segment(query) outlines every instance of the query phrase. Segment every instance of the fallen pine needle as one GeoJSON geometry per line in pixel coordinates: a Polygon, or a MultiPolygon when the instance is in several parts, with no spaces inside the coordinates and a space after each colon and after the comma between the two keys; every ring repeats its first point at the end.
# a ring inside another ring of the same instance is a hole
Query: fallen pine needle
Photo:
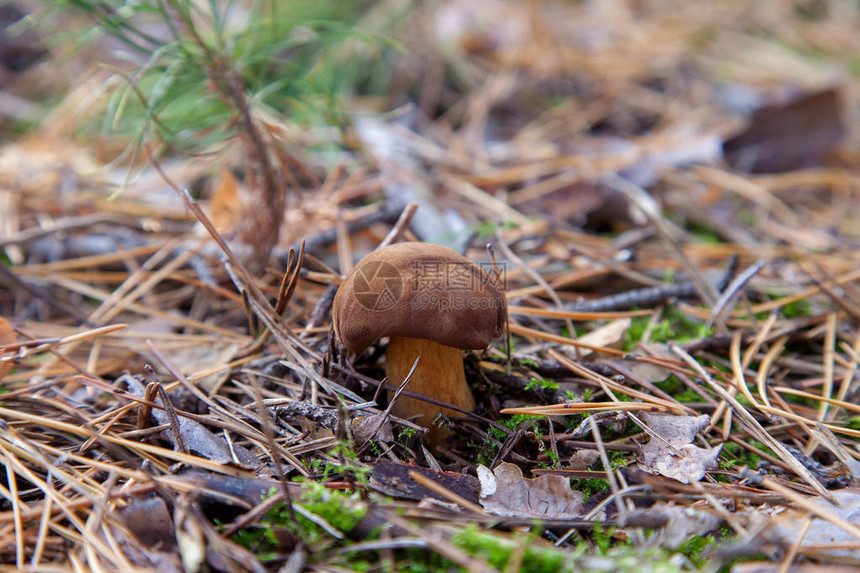
{"type": "Polygon", "coordinates": [[[639,402],[602,402],[598,403],[570,403],[539,406],[507,408],[501,410],[500,414],[541,415],[572,415],[590,412],[623,411],[669,412],[673,410],[664,406],[639,402]]]}

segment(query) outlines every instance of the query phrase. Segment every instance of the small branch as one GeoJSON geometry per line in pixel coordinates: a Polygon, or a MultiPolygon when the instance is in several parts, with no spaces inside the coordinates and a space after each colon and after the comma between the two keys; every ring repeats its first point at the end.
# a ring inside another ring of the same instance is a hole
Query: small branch
{"type": "Polygon", "coordinates": [[[408,227],[418,207],[418,203],[414,202],[409,202],[403,210],[398,220],[388,234],[377,247],[377,250],[388,246],[398,240],[408,227]]]}

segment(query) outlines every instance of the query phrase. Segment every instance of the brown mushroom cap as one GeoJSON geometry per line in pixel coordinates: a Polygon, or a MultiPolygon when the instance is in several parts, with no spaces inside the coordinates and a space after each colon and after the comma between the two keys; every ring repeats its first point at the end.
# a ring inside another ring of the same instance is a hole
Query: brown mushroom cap
{"type": "Polygon", "coordinates": [[[463,349],[482,349],[503,333],[506,316],[506,299],[493,278],[476,264],[449,248],[433,244],[412,242],[395,244],[372,252],[358,263],[341,285],[333,301],[332,316],[336,336],[348,350],[358,353],[379,337],[389,336],[428,339],[443,345],[463,349]]]}

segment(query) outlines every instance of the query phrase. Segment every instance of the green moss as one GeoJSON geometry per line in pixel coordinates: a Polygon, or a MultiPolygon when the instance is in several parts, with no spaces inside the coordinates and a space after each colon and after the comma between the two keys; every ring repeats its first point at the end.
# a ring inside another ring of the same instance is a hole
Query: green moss
{"type": "Polygon", "coordinates": [[[552,548],[543,547],[534,543],[534,536],[521,535],[512,539],[480,531],[475,525],[471,525],[454,536],[453,543],[471,555],[487,562],[490,566],[500,570],[506,570],[510,557],[515,550],[524,550],[520,571],[539,573],[552,573],[572,570],[570,566],[572,554],[552,548]]]}
{"type": "Polygon", "coordinates": [[[802,299],[783,305],[781,308],[782,315],[789,319],[793,318],[806,317],[813,315],[813,309],[812,304],[809,299],[802,299]]]}
{"type": "Polygon", "coordinates": [[[359,523],[366,513],[366,508],[357,493],[349,493],[329,489],[322,485],[310,481],[306,490],[301,497],[300,505],[309,511],[323,518],[336,529],[347,534],[359,523]]]}
{"type": "Polygon", "coordinates": [[[473,231],[478,239],[488,239],[494,237],[497,229],[513,229],[517,227],[517,225],[511,221],[507,221],[500,224],[493,221],[484,221],[473,226],[473,231]]]}
{"type": "Polygon", "coordinates": [[[583,502],[587,502],[594,493],[604,493],[609,487],[609,482],[605,479],[571,479],[571,485],[572,489],[579,491],[584,494],[583,502]]]}
{"type": "MultiPolygon", "coordinates": [[[[667,342],[671,341],[681,343],[705,337],[713,333],[713,328],[708,328],[705,322],[699,320],[682,312],[676,305],[670,305],[665,309],[662,320],[652,327],[649,342],[667,342]]],[[[623,345],[625,351],[631,351],[642,338],[649,322],[649,317],[638,317],[633,319],[631,326],[625,334],[623,345]]]]}
{"type": "Polygon", "coordinates": [[[544,416],[521,414],[517,414],[500,418],[498,423],[513,430],[521,429],[523,426],[528,425],[528,422],[532,422],[531,426],[534,430],[535,426],[534,422],[544,419],[544,416]]]}
{"type": "Polygon", "coordinates": [[[397,566],[397,570],[409,573],[427,573],[448,572],[455,571],[464,572],[465,570],[459,567],[451,561],[435,552],[424,549],[411,548],[404,551],[406,557],[398,561],[397,566]]]}
{"type": "Polygon", "coordinates": [[[699,242],[705,244],[719,244],[723,243],[715,231],[711,228],[699,223],[694,223],[689,226],[691,231],[699,242]]]}
{"type": "MultiPolygon", "coordinates": [[[[762,458],[761,456],[734,442],[726,442],[723,447],[721,454],[725,461],[728,467],[741,465],[753,469],[757,467],[762,458]]],[[[762,444],[754,440],[750,440],[751,445],[757,449],[766,450],[762,444]]]]}
{"type": "Polygon", "coordinates": [[[525,573],[615,573],[672,573],[681,571],[680,567],[672,557],[672,553],[662,550],[640,550],[627,543],[621,543],[611,538],[611,533],[598,528],[602,557],[594,557],[587,542],[581,542],[572,549],[559,549],[539,542],[536,535],[524,534],[508,537],[481,531],[473,524],[454,536],[452,542],[472,556],[479,558],[500,571],[508,570],[512,556],[522,554],[519,571],[525,573]]]}
{"type": "Polygon", "coordinates": [[[417,434],[417,430],[414,428],[403,426],[398,436],[398,441],[404,443],[412,438],[417,434]]]}
{"type": "Polygon", "coordinates": [[[532,377],[531,376],[529,384],[525,388],[525,390],[531,390],[537,388],[547,390],[557,390],[559,385],[555,382],[547,379],[532,377]]]}
{"type": "Polygon", "coordinates": [[[356,481],[360,483],[366,483],[370,476],[372,469],[359,461],[354,447],[348,441],[342,441],[335,444],[331,449],[329,453],[340,458],[338,462],[324,461],[317,458],[311,459],[306,462],[306,467],[314,473],[323,475],[323,482],[331,475],[336,474],[348,474],[356,481]]]}
{"type": "Polygon", "coordinates": [[[686,386],[680,378],[673,374],[663,381],[656,383],[655,386],[672,396],[680,402],[685,403],[694,402],[698,402],[702,400],[701,394],[686,386]]]}
{"type": "MultiPolygon", "coordinates": [[[[297,512],[294,522],[286,503],[281,503],[273,508],[261,518],[259,526],[247,528],[235,534],[231,539],[255,553],[261,561],[271,560],[279,554],[279,545],[276,533],[277,529],[285,529],[298,537],[313,551],[321,551],[341,543],[335,537],[311,519],[297,512]]],[[[319,517],[334,529],[344,534],[353,530],[366,513],[366,507],[357,494],[328,489],[324,485],[314,482],[307,482],[299,500],[295,500],[294,504],[305,512],[319,517]]]]}

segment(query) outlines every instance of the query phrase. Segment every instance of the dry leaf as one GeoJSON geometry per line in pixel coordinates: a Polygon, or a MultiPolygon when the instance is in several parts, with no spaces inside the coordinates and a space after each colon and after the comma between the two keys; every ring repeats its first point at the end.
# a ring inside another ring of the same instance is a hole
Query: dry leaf
{"type": "Polygon", "coordinates": [[[846,129],[837,91],[832,89],[808,95],[786,105],[778,105],[762,108],[755,113],[747,130],[724,142],[724,152],[727,160],[732,166],[744,171],[760,172],[781,172],[813,166],[819,163],[824,155],[834,147],[846,133],[846,129]]]}
{"type": "Polygon", "coordinates": [[[633,510],[628,516],[628,520],[640,517],[648,517],[660,520],[665,520],[666,525],[661,528],[651,539],[651,543],[657,546],[671,548],[678,547],[689,537],[693,535],[701,535],[717,529],[722,524],[723,520],[717,516],[710,513],[694,507],[672,505],[662,502],[647,508],[633,510]]]}
{"type": "MultiPolygon", "coordinates": [[[[17,335],[7,320],[1,317],[0,318],[0,346],[8,345],[17,342],[17,335]]],[[[11,371],[14,365],[11,361],[7,362],[0,362],[0,381],[4,378],[6,374],[11,371]]],[[[0,353],[1,356],[4,353],[0,353]]]]}
{"type": "Polygon", "coordinates": [[[592,420],[597,424],[598,428],[620,433],[626,428],[627,414],[621,411],[609,411],[605,412],[601,412],[591,415],[580,423],[571,433],[571,438],[578,439],[588,435],[592,432],[592,420]]]}
{"type": "MultiPolygon", "coordinates": [[[[819,496],[810,500],[812,504],[853,524],[860,524],[860,488],[848,488],[831,492],[838,506],[819,496]]],[[[851,533],[821,518],[813,518],[800,546],[802,552],[804,545],[813,545],[820,546],[844,543],[854,543],[858,541],[851,533]]],[[[775,538],[788,545],[796,543],[808,515],[806,511],[789,510],[768,519],[768,533],[771,538],[775,538]]],[[[855,559],[860,559],[860,549],[833,549],[826,552],[831,556],[849,557],[855,559]]]]}
{"type": "Polygon", "coordinates": [[[120,510],[120,515],[124,524],[140,543],[148,547],[158,546],[161,550],[166,550],[175,546],[176,539],[172,519],[167,506],[163,499],[159,497],[147,497],[145,498],[133,498],[129,504],[120,510]]]}
{"type": "Polygon", "coordinates": [[[409,475],[409,471],[415,471],[438,483],[450,491],[471,502],[477,502],[479,489],[478,480],[471,475],[454,472],[439,472],[426,468],[410,465],[397,463],[381,458],[373,467],[371,483],[386,494],[394,497],[420,500],[431,498],[442,501],[447,501],[445,498],[429,490],[412,479],[409,475]]]}
{"type": "Polygon", "coordinates": [[[357,445],[361,445],[371,439],[383,442],[392,442],[394,439],[392,427],[384,412],[379,413],[352,419],[351,423],[353,436],[357,445]]]}
{"type": "Polygon", "coordinates": [[[521,470],[517,465],[505,462],[496,467],[492,472],[485,466],[479,465],[477,471],[481,486],[480,501],[485,510],[496,515],[515,517],[554,519],[576,519],[582,516],[583,493],[570,489],[569,479],[563,476],[548,474],[532,479],[524,478],[521,470]]]}
{"type": "Polygon", "coordinates": [[[241,184],[229,169],[223,169],[211,182],[210,205],[210,214],[212,222],[220,233],[227,233],[234,228],[243,215],[240,193],[241,184]]]}
{"type": "MultiPolygon", "coordinates": [[[[618,362],[638,377],[652,383],[657,383],[665,381],[673,372],[669,369],[656,364],[639,360],[623,360],[618,362]]],[[[677,356],[670,350],[668,344],[651,342],[647,346],[649,352],[644,352],[639,345],[634,349],[633,353],[644,356],[650,356],[672,360],[676,360],[677,356]]]]}
{"type": "Polygon", "coordinates": [[[584,470],[592,466],[598,460],[600,455],[597,450],[589,449],[579,449],[572,454],[568,461],[568,465],[566,469],[577,470],[584,470]]]}
{"type": "Polygon", "coordinates": [[[0,346],[12,344],[17,341],[17,335],[7,320],[1,317],[0,318],[0,346]]]}
{"type": "Polygon", "coordinates": [[[149,547],[140,541],[127,529],[118,525],[111,525],[110,530],[117,546],[122,552],[129,563],[138,568],[137,570],[157,571],[161,573],[185,573],[176,550],[174,537],[175,533],[171,524],[165,532],[165,536],[170,536],[170,545],[166,550],[159,544],[153,547],[149,547]]]}
{"type": "MultiPolygon", "coordinates": [[[[179,431],[185,444],[189,450],[217,463],[224,464],[234,464],[246,467],[255,467],[258,462],[257,458],[247,449],[236,444],[228,445],[225,438],[215,434],[198,422],[181,416],[178,419],[179,431]]],[[[132,376],[125,376],[121,379],[127,384],[130,392],[143,398],[145,392],[143,384],[132,376]]],[[[170,420],[166,412],[160,408],[154,408],[150,411],[152,417],[158,425],[170,424],[170,420]]],[[[175,445],[176,441],[172,430],[168,430],[164,433],[175,445]]],[[[154,403],[162,405],[162,400],[158,397],[154,403]]]]}
{"type": "MultiPolygon", "coordinates": [[[[577,341],[581,343],[600,347],[615,348],[619,348],[623,342],[625,333],[628,331],[632,323],[632,318],[623,318],[611,322],[578,338],[577,341]]],[[[581,349],[580,354],[582,358],[586,357],[594,353],[588,349],[581,349]]]]}
{"type": "Polygon", "coordinates": [[[647,472],[668,477],[686,483],[702,480],[707,470],[716,468],[721,445],[714,448],[702,448],[691,444],[697,433],[709,425],[710,419],[708,415],[693,417],[643,412],[640,416],[650,430],[659,437],[652,437],[650,441],[642,447],[643,460],[639,463],[639,467],[647,472]]]}

